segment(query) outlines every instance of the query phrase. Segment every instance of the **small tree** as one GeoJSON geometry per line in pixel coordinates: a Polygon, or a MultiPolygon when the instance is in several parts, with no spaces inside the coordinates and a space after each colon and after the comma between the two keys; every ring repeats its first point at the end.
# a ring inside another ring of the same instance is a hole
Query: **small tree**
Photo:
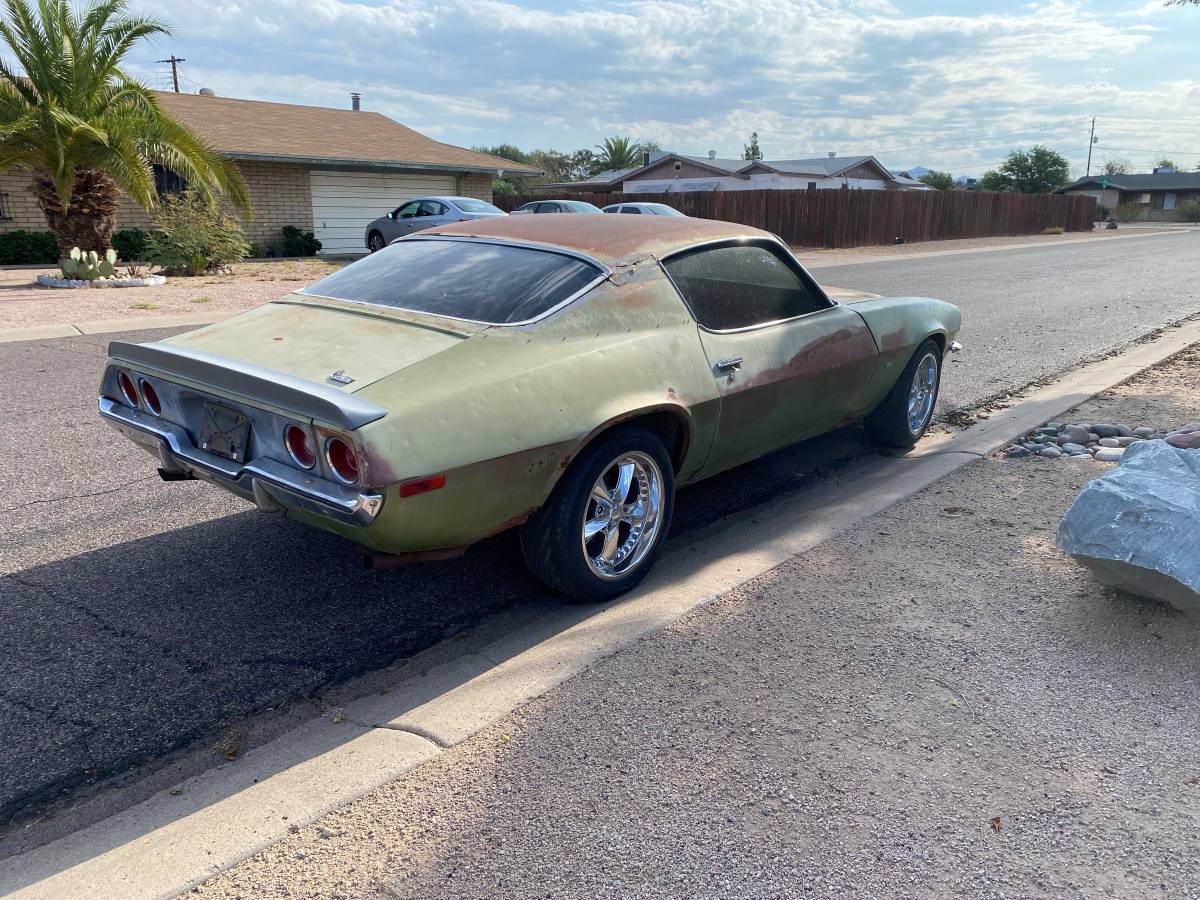
{"type": "Polygon", "coordinates": [[[1104,162],[1102,170],[1102,174],[1108,176],[1129,174],[1131,166],[1127,160],[1115,159],[1109,159],[1104,162]]]}
{"type": "Polygon", "coordinates": [[[110,247],[122,193],[149,211],[158,201],[151,164],[167,165],[197,191],[223,195],[242,209],[250,206],[243,181],[233,163],[213,151],[198,135],[163,111],[153,93],[123,70],[124,57],[143,40],[170,33],[166,25],[156,18],[130,14],[124,0],[96,0],[77,8],[62,0],[6,0],[0,20],[0,38],[16,62],[0,61],[0,171],[19,166],[32,171],[34,196],[64,256],[75,246],[102,253],[110,247]]]}
{"type": "Polygon", "coordinates": [[[251,249],[240,225],[212,199],[192,190],[185,193],[163,197],[154,214],[154,229],[146,238],[146,260],[169,273],[195,275],[229,265],[246,257],[251,249]]]}
{"type": "Polygon", "coordinates": [[[918,178],[917,180],[940,191],[945,191],[953,189],[954,185],[954,179],[950,172],[931,170],[918,178]]]}
{"type": "MultiPolygon", "coordinates": [[[[514,145],[505,143],[492,147],[478,146],[471,148],[478,152],[524,164],[532,164],[531,156],[514,145]]],[[[493,193],[502,194],[515,194],[521,192],[522,184],[515,179],[505,177],[493,178],[492,187],[493,193]]]]}
{"type": "Polygon", "coordinates": [[[1179,169],[1175,162],[1166,158],[1164,158],[1155,163],[1155,168],[1167,168],[1177,170],[1179,169]]]}
{"type": "Polygon", "coordinates": [[[742,159],[749,161],[762,160],[764,157],[759,145],[757,132],[756,131],[751,134],[749,143],[745,144],[742,156],[742,159]]]}
{"type": "Polygon", "coordinates": [[[605,171],[632,168],[640,165],[642,149],[640,145],[631,138],[624,136],[614,136],[605,139],[602,144],[596,146],[597,153],[592,160],[593,174],[605,171]]]}
{"type": "Polygon", "coordinates": [[[1050,193],[1066,185],[1069,180],[1069,163],[1062,155],[1041,145],[1036,145],[1028,151],[1016,150],[1012,151],[998,170],[985,173],[980,182],[981,189],[991,191],[1004,191],[1024,193],[1050,193]]]}
{"type": "Polygon", "coordinates": [[[1183,220],[1195,223],[1200,223],[1200,200],[1196,199],[1188,199],[1181,202],[1177,205],[1177,210],[1180,216],[1183,220]]]}

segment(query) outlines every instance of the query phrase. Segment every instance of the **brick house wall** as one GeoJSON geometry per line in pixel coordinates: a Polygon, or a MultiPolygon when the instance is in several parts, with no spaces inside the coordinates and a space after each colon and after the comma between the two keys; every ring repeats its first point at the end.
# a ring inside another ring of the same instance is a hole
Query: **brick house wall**
{"type": "Polygon", "coordinates": [[[468,173],[458,177],[456,191],[459,196],[476,198],[491,203],[493,199],[492,186],[492,175],[485,173],[468,173]]]}
{"type": "MultiPolygon", "coordinates": [[[[237,164],[247,188],[254,220],[242,223],[248,239],[261,246],[281,245],[281,230],[284,225],[294,225],[305,232],[313,229],[311,192],[308,167],[298,164],[242,161],[237,164]]],[[[31,176],[24,170],[0,171],[0,192],[6,194],[8,218],[0,220],[0,234],[20,229],[36,231],[47,231],[47,225],[34,197],[31,176]]],[[[130,228],[148,229],[153,226],[150,214],[128,198],[123,198],[117,214],[117,229],[130,228]]],[[[488,197],[490,200],[490,180],[487,180],[488,197]]]]}

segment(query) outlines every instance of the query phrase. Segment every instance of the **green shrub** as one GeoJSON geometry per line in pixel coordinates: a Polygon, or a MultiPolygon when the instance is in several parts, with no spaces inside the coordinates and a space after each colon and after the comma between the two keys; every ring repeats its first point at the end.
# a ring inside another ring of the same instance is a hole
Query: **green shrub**
{"type": "Polygon", "coordinates": [[[59,251],[53,234],[49,231],[39,232],[20,230],[0,234],[0,265],[33,265],[58,263],[59,251]]]}
{"type": "Polygon", "coordinates": [[[1042,235],[1057,235],[1064,234],[1066,230],[1063,226],[1050,226],[1045,228],[1041,232],[1042,235]]]}
{"type": "Polygon", "coordinates": [[[217,269],[245,258],[250,248],[240,224],[212,201],[192,191],[180,194],[164,196],[154,215],[154,229],[146,237],[146,261],[158,266],[169,274],[197,275],[210,270],[217,269]]]}
{"type": "Polygon", "coordinates": [[[1200,222],[1200,199],[1186,199],[1177,204],[1177,210],[1180,216],[1183,220],[1195,223],[1200,222]]]}
{"type": "Polygon", "coordinates": [[[113,234],[112,245],[121,259],[129,261],[141,260],[145,258],[147,233],[145,230],[137,228],[121,229],[113,234]]]}
{"type": "Polygon", "coordinates": [[[283,256],[314,256],[322,248],[322,243],[314,237],[313,231],[303,232],[295,226],[287,225],[282,228],[283,241],[282,242],[283,256]]]}
{"type": "Polygon", "coordinates": [[[1114,216],[1121,222],[1131,222],[1141,217],[1145,205],[1138,203],[1124,203],[1117,206],[1113,212],[1114,216]]]}

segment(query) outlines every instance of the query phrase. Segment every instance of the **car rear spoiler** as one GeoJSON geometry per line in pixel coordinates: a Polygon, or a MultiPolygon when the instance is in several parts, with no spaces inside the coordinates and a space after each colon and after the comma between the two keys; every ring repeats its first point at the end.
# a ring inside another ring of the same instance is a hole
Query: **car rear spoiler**
{"type": "Polygon", "coordinates": [[[169,376],[174,375],[217,390],[291,411],[297,414],[346,429],[353,430],[386,416],[387,410],[380,405],[335,387],[199,350],[160,342],[137,344],[115,341],[109,344],[108,352],[113,361],[169,376]]]}

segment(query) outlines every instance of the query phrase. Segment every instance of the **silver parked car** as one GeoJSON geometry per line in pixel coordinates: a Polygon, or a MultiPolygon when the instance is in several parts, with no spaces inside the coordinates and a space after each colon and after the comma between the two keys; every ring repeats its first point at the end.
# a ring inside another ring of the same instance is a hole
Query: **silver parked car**
{"type": "Polygon", "coordinates": [[[438,196],[413,199],[402,204],[398,208],[371,222],[365,229],[365,242],[368,250],[374,252],[382,248],[395,239],[430,228],[474,219],[507,215],[504,211],[490,203],[474,198],[450,196],[438,196]]]}
{"type": "Polygon", "coordinates": [[[537,213],[597,213],[602,212],[599,208],[588,202],[576,200],[563,200],[549,200],[531,201],[512,211],[514,215],[537,213]]]}
{"type": "Polygon", "coordinates": [[[638,214],[683,217],[685,214],[665,204],[659,203],[619,203],[609,205],[603,208],[603,213],[638,214]]]}

